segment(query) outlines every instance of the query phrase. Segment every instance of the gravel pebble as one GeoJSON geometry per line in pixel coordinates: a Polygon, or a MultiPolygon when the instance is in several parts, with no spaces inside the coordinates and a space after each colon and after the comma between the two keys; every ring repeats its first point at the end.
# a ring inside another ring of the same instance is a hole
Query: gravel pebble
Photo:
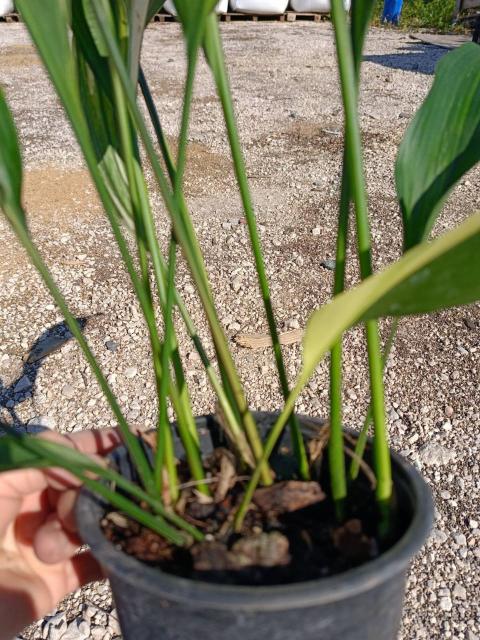
{"type": "Polygon", "coordinates": [[[63,385],[61,392],[62,396],[66,398],[67,399],[72,399],[76,395],[74,387],[70,384],[67,383],[63,385]]]}

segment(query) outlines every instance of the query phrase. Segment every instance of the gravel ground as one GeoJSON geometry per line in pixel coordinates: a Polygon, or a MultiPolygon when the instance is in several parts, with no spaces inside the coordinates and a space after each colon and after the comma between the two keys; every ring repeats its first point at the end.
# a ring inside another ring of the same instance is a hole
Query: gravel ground
{"type": "MultiPolygon", "coordinates": [[[[331,30],[327,23],[243,23],[222,24],[243,143],[279,321],[285,329],[303,326],[309,313],[329,298],[333,273],[321,263],[333,258],[342,142],[342,117],[331,30]]],[[[403,321],[387,368],[386,379],[392,445],[420,467],[435,493],[437,515],[434,532],[410,573],[401,638],[477,640],[480,634],[479,422],[480,395],[478,390],[480,309],[480,305],[403,321]]],[[[20,132],[26,169],[25,201],[34,237],[75,313],[86,320],[85,331],[131,423],[148,429],[155,421],[154,394],[143,325],[108,226],[97,203],[69,129],[22,25],[0,25],[0,81],[7,93],[20,132]]],[[[2,255],[0,262],[0,411],[15,423],[44,425],[65,432],[116,424],[76,345],[68,337],[59,314],[4,222],[0,220],[2,255]]],[[[223,128],[209,73],[202,63],[196,87],[187,180],[189,200],[224,326],[231,339],[239,332],[256,332],[266,329],[223,128]]],[[[393,164],[402,133],[431,85],[433,69],[446,50],[415,43],[401,32],[373,30],[368,42],[360,109],[369,189],[376,267],[393,261],[401,251],[401,225],[394,189],[393,164]]],[[[108,586],[94,585],[64,600],[56,616],[32,626],[22,637],[55,640],[119,637],[108,586]]],[[[148,28],[143,62],[169,136],[177,135],[184,60],[178,25],[168,24],[148,28]]],[[[270,352],[243,349],[231,343],[252,407],[263,410],[277,409],[280,402],[270,352]]],[[[358,426],[366,405],[365,354],[361,330],[353,330],[346,339],[345,420],[349,426],[358,426]]],[[[434,233],[454,227],[480,205],[480,172],[475,170],[453,191],[434,233]]],[[[192,389],[194,409],[197,414],[213,411],[215,401],[188,338],[182,334],[180,340],[192,389]]],[[[299,402],[299,412],[325,416],[327,411],[326,363],[322,363],[299,402]]],[[[202,333],[206,326],[185,267],[181,264],[177,282],[202,333]]],[[[300,349],[295,345],[284,348],[288,372],[292,378],[300,363],[300,349]]],[[[166,241],[169,229],[158,197],[154,196],[160,235],[166,241]]],[[[350,284],[358,279],[355,265],[348,272],[350,284]]]]}

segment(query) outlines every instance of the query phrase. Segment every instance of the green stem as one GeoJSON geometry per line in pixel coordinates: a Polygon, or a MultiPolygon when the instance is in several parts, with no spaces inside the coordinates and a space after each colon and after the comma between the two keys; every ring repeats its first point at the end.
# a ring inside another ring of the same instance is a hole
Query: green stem
{"type": "Polygon", "coordinates": [[[139,82],[142,93],[157,139],[172,185],[175,180],[176,169],[174,165],[172,156],[164,135],[159,116],[147,81],[142,67],[140,67],[139,76],[139,82]]]}
{"type": "MultiPolygon", "coordinates": [[[[347,496],[347,487],[343,435],[342,406],[342,338],[331,349],[330,372],[330,418],[329,461],[330,479],[333,499],[336,505],[338,519],[343,520],[344,502],[347,496]]],[[[336,264],[334,280],[334,296],[340,294],[344,289],[349,220],[350,198],[347,168],[344,154],[341,197],[340,203],[336,251],[336,264]]]]}
{"type": "Polygon", "coordinates": [[[261,460],[259,460],[249,481],[234,520],[235,531],[239,532],[242,527],[244,518],[246,514],[256,489],[260,480],[261,472],[261,465],[267,463],[294,409],[296,400],[298,396],[301,392],[306,381],[300,378],[287,399],[281,412],[275,423],[270,431],[264,446],[263,454],[261,460]]]}
{"type": "MultiPolygon", "coordinates": [[[[232,437],[232,443],[237,449],[244,463],[251,464],[252,455],[249,445],[246,440],[237,416],[233,410],[225,391],[207,355],[197,330],[179,293],[175,289],[175,302],[183,319],[189,335],[199,355],[226,421],[229,426],[232,437]]],[[[173,185],[176,170],[169,147],[163,132],[156,108],[146,79],[142,71],[140,78],[142,91],[162,154],[171,180],[173,185]]],[[[165,267],[162,256],[159,252],[154,258],[154,265],[157,264],[160,272],[165,273],[165,267]]],[[[176,368],[176,362],[173,367],[176,368]]]]}
{"type": "MultiPolygon", "coordinates": [[[[136,103],[135,93],[132,88],[116,42],[103,23],[102,16],[102,8],[94,3],[93,7],[98,19],[98,23],[107,44],[113,62],[121,80],[129,105],[132,117],[139,132],[169,213],[176,238],[182,248],[194,280],[207,317],[219,360],[224,368],[239,407],[244,427],[257,460],[262,457],[262,445],[255,422],[249,410],[240,380],[233,361],[224,332],[218,319],[201,252],[189,217],[173,199],[142,116],[136,103]]],[[[271,484],[272,480],[270,470],[266,466],[262,471],[262,479],[265,484],[271,484]]]]}
{"type": "MultiPolygon", "coordinates": [[[[260,289],[273,346],[273,350],[283,396],[286,401],[290,393],[271,297],[270,289],[265,267],[260,237],[258,232],[256,219],[235,117],[228,76],[222,49],[217,17],[212,13],[207,20],[207,31],[205,39],[205,47],[216,84],[218,93],[222,106],[237,181],[249,232],[250,240],[260,289]]],[[[297,417],[293,414],[290,421],[293,449],[298,463],[300,475],[303,479],[308,480],[310,476],[308,460],[297,417]]]]}
{"type": "Polygon", "coordinates": [[[114,395],[93,354],[74,316],[70,311],[64,298],[55,283],[48,269],[31,239],[27,229],[20,223],[21,217],[16,213],[11,214],[6,210],[7,216],[18,238],[27,251],[33,264],[38,271],[65,319],[72,334],[76,339],[102,390],[118,422],[120,432],[124,443],[128,450],[132,460],[136,467],[143,485],[149,494],[153,495],[155,491],[152,471],[142,448],[136,437],[130,430],[127,422],[114,395]]]}
{"type": "MultiPolygon", "coordinates": [[[[244,463],[251,464],[252,455],[249,444],[245,438],[239,419],[234,411],[225,391],[207,355],[197,330],[179,293],[175,289],[175,302],[184,321],[188,333],[199,355],[226,421],[229,425],[232,436],[232,443],[236,448],[244,463]]],[[[145,101],[161,152],[171,180],[173,184],[176,169],[174,165],[169,147],[162,129],[159,117],[146,79],[143,70],[140,76],[140,83],[145,101]]],[[[166,269],[160,253],[158,257],[160,271],[164,273],[166,269]]]]}
{"type": "MultiPolygon", "coordinates": [[[[355,204],[360,271],[362,280],[372,275],[370,236],[366,189],[364,177],[361,138],[357,108],[357,82],[350,35],[342,0],[332,0],[332,19],[334,27],[342,94],[345,113],[346,147],[352,197],[355,204]]],[[[377,322],[372,320],[366,323],[367,346],[372,400],[372,408],[375,430],[373,453],[374,463],[377,480],[376,496],[379,503],[385,503],[389,501],[392,489],[391,466],[386,426],[382,364],[379,335],[377,322]]]]}
{"type": "MultiPolygon", "coordinates": [[[[370,404],[361,430],[358,436],[354,452],[356,454],[352,459],[349,471],[349,476],[351,480],[355,480],[358,476],[360,468],[360,462],[363,458],[368,438],[368,431],[373,418],[372,408],[370,404]]],[[[392,324],[383,353],[383,357],[382,370],[384,371],[395,337],[398,328],[399,320],[398,318],[394,318],[392,324]]]]}
{"type": "MultiPolygon", "coordinates": [[[[176,264],[176,244],[173,237],[170,242],[168,268],[167,280],[166,284],[167,294],[166,304],[163,308],[164,330],[164,337],[161,356],[161,369],[163,374],[160,382],[159,397],[157,440],[160,441],[162,432],[166,442],[166,435],[171,429],[167,413],[167,398],[170,379],[170,372],[171,346],[173,334],[172,311],[173,301],[174,279],[176,264]]],[[[166,460],[170,484],[169,489],[173,502],[177,497],[172,494],[173,488],[173,479],[171,475],[171,462],[169,466],[169,447],[165,446],[165,448],[158,446],[154,469],[155,478],[158,490],[162,491],[162,475],[164,463],[166,460]]],[[[177,489],[175,482],[175,489],[177,489]]]]}

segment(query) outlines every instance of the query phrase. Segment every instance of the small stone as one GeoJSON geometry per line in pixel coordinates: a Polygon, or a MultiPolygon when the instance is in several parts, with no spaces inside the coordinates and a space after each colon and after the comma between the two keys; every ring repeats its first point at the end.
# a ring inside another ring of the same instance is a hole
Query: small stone
{"type": "Polygon", "coordinates": [[[447,596],[444,596],[439,599],[439,605],[440,609],[444,611],[449,612],[452,610],[452,603],[451,598],[447,596]]]}
{"type": "Polygon", "coordinates": [[[292,330],[298,329],[300,328],[300,324],[298,320],[294,318],[289,320],[286,323],[289,329],[294,329],[292,330]]]}
{"type": "Polygon", "coordinates": [[[108,628],[112,634],[113,636],[120,635],[121,635],[121,631],[116,610],[113,610],[109,617],[108,622],[108,628]]]}
{"type": "Polygon", "coordinates": [[[73,386],[67,383],[62,387],[61,393],[62,395],[63,396],[68,399],[72,399],[75,395],[75,390],[73,386]]]}
{"type": "Polygon", "coordinates": [[[388,416],[390,421],[393,422],[396,420],[398,420],[400,416],[399,415],[393,407],[389,412],[388,416]]]}
{"type": "Polygon", "coordinates": [[[452,417],[454,413],[454,408],[448,405],[445,408],[445,414],[447,418],[451,418],[452,417]]]}
{"type": "Polygon", "coordinates": [[[29,420],[27,424],[27,432],[32,433],[37,433],[42,431],[46,429],[54,429],[56,425],[56,422],[54,418],[47,415],[43,416],[36,416],[29,420]]]}
{"type": "Polygon", "coordinates": [[[453,592],[453,597],[456,598],[463,600],[466,600],[467,596],[466,589],[461,585],[457,583],[454,587],[453,592]]]}
{"type": "Polygon", "coordinates": [[[32,385],[32,383],[30,379],[27,375],[24,375],[16,384],[14,388],[14,392],[17,393],[21,393],[31,389],[32,385]]]}
{"type": "Polygon", "coordinates": [[[128,379],[132,379],[137,375],[137,371],[138,371],[136,367],[130,367],[126,369],[125,373],[125,377],[128,379]]]}
{"type": "Polygon", "coordinates": [[[442,428],[443,430],[448,432],[452,430],[452,424],[450,420],[447,420],[442,426],[442,428]]]}
{"type": "Polygon", "coordinates": [[[42,628],[42,637],[46,640],[61,640],[63,636],[67,629],[67,622],[66,615],[64,612],[60,612],[55,615],[47,618],[46,619],[42,628]]]}
{"type": "Polygon", "coordinates": [[[448,500],[451,499],[451,495],[449,491],[445,490],[440,492],[440,497],[441,495],[442,499],[448,500]]]}
{"type": "Polygon", "coordinates": [[[327,259],[325,260],[324,260],[320,263],[322,267],[328,270],[334,271],[336,267],[336,261],[332,259],[327,259]]]}
{"type": "Polygon", "coordinates": [[[232,228],[232,224],[231,223],[227,221],[228,222],[223,222],[222,225],[221,225],[224,230],[230,230],[232,228]]]}
{"type": "Polygon", "coordinates": [[[89,621],[95,616],[98,610],[97,608],[91,605],[86,605],[82,612],[84,619],[88,620],[89,621]]]}
{"type": "Polygon", "coordinates": [[[186,293],[191,295],[195,293],[195,289],[193,285],[191,284],[186,284],[184,287],[185,294],[186,293]]]}
{"type": "Polygon", "coordinates": [[[312,235],[315,236],[320,236],[321,232],[321,228],[317,226],[312,229],[312,235]]]}
{"type": "Polygon", "coordinates": [[[231,281],[231,286],[234,292],[237,293],[239,292],[242,286],[242,278],[239,274],[231,281]]]}
{"type": "Polygon", "coordinates": [[[432,540],[439,544],[443,544],[447,541],[448,537],[446,533],[440,530],[436,529],[435,528],[432,532],[431,536],[432,540]]]}
{"type": "MultiPolygon", "coordinates": [[[[95,624],[100,626],[104,628],[107,626],[108,619],[108,615],[105,611],[101,610],[97,610],[94,620],[95,624]]],[[[113,522],[118,526],[125,527],[128,522],[126,518],[114,512],[113,512],[106,518],[110,521],[113,522]]]]}
{"type": "Polygon", "coordinates": [[[90,633],[90,624],[86,619],[78,618],[71,623],[68,627],[66,632],[61,636],[61,640],[88,640],[90,633]]]}
{"type": "Polygon", "coordinates": [[[479,526],[479,522],[474,519],[470,519],[469,522],[469,526],[473,531],[473,529],[477,529],[479,526]]]}
{"type": "Polygon", "coordinates": [[[94,640],[104,640],[105,634],[105,628],[104,628],[100,626],[95,626],[91,628],[90,633],[90,637],[94,640]]]}
{"type": "Polygon", "coordinates": [[[109,340],[105,342],[105,346],[108,350],[112,352],[116,352],[118,348],[118,346],[116,342],[112,340],[109,340]]]}
{"type": "Polygon", "coordinates": [[[427,466],[443,466],[456,460],[456,455],[455,451],[449,449],[438,443],[430,443],[420,448],[419,454],[421,461],[427,466]]]}
{"type": "Polygon", "coordinates": [[[456,544],[461,547],[462,547],[466,546],[467,542],[466,537],[464,534],[460,533],[461,534],[455,534],[453,537],[455,544],[456,544]]]}
{"type": "Polygon", "coordinates": [[[473,632],[474,631],[469,630],[467,631],[466,640],[480,640],[478,635],[473,632]]]}
{"type": "Polygon", "coordinates": [[[472,330],[476,329],[476,326],[475,322],[471,319],[466,317],[466,318],[463,319],[463,321],[465,325],[468,329],[472,330]]]}

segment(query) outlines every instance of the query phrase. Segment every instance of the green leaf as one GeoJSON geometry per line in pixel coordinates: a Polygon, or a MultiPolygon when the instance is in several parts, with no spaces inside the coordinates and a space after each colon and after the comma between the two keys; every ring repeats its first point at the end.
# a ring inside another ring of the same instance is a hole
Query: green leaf
{"type": "Polygon", "coordinates": [[[442,205],[450,190],[460,178],[480,160],[480,47],[472,42],[446,55],[438,65],[435,80],[428,96],[409,127],[400,147],[396,165],[396,184],[403,217],[405,249],[409,249],[427,236],[431,230],[442,205]]]}
{"type": "Polygon", "coordinates": [[[21,211],[22,166],[17,134],[13,119],[7,104],[2,90],[0,88],[0,207],[6,207],[15,209],[21,211]]]}
{"type": "Polygon", "coordinates": [[[174,4],[180,21],[185,34],[187,49],[190,52],[198,46],[204,32],[206,19],[216,6],[218,0],[174,0],[174,4]]]}
{"type": "Polygon", "coordinates": [[[472,303],[480,298],[480,214],[475,214],[459,227],[430,243],[425,242],[410,250],[397,262],[385,270],[366,279],[361,285],[338,296],[330,303],[312,314],[308,322],[303,341],[304,362],[296,390],[297,394],[309,378],[325,353],[334,345],[342,333],[357,323],[370,319],[393,315],[397,316],[427,312],[451,306],[472,303]]]}
{"type": "Polygon", "coordinates": [[[149,6],[146,19],[146,22],[145,26],[147,26],[156,14],[158,13],[165,3],[165,0],[150,0],[149,6]]]}
{"type": "Polygon", "coordinates": [[[103,5],[103,9],[106,16],[111,16],[108,5],[104,0],[82,0],[83,8],[86,21],[89,27],[90,32],[97,49],[99,55],[105,58],[108,57],[108,48],[107,46],[101,30],[98,24],[98,20],[93,8],[92,3],[101,1],[103,5]]]}
{"type": "Polygon", "coordinates": [[[109,146],[103,158],[99,164],[99,168],[105,183],[107,189],[120,217],[127,225],[132,232],[134,230],[133,213],[133,209],[126,170],[122,159],[113,147],[109,146]]]}
{"type": "Polygon", "coordinates": [[[362,54],[365,38],[373,11],[376,4],[376,0],[352,0],[351,12],[351,31],[352,45],[356,69],[358,76],[362,58],[362,54]]]}
{"type": "Polygon", "coordinates": [[[49,461],[38,453],[25,449],[19,442],[18,438],[8,435],[0,436],[0,472],[8,471],[17,469],[34,468],[50,467],[49,461]]]}
{"type": "Polygon", "coordinates": [[[144,33],[146,27],[155,14],[160,10],[163,5],[165,0],[127,0],[129,33],[129,49],[128,64],[131,81],[136,85],[138,77],[140,62],[140,56],[144,33]]]}

